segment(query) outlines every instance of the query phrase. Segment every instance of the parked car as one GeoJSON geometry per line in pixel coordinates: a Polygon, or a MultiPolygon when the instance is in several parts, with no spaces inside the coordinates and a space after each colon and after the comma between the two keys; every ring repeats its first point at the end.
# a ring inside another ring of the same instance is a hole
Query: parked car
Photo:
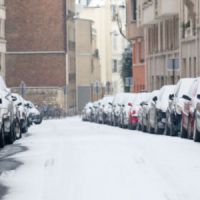
{"type": "Polygon", "coordinates": [[[20,133],[18,129],[18,132],[19,136],[17,137],[21,138],[21,133],[23,133],[27,132],[28,127],[27,120],[27,108],[25,106],[25,101],[19,94],[13,93],[12,94],[12,99],[15,107],[16,119],[18,125],[19,123],[20,133]]]}
{"type": "Polygon", "coordinates": [[[168,103],[169,95],[174,93],[175,87],[174,85],[167,85],[165,86],[164,86],[160,89],[158,97],[155,96],[153,99],[151,106],[149,110],[148,117],[148,131],[151,133],[161,134],[164,133],[166,120],[166,112],[168,107],[168,103]]]}
{"type": "Polygon", "coordinates": [[[25,106],[27,109],[27,122],[28,126],[26,128],[25,132],[29,131],[28,130],[28,127],[32,125],[33,123],[37,125],[42,123],[42,116],[38,109],[36,107],[32,102],[28,101],[25,102],[25,106]]]}
{"type": "Polygon", "coordinates": [[[117,94],[116,94],[113,100],[112,105],[111,123],[114,126],[119,126],[120,124],[120,119],[121,107],[123,103],[123,101],[127,93],[119,93],[117,94]]]}
{"type": "Polygon", "coordinates": [[[169,103],[168,108],[166,114],[166,121],[165,134],[167,135],[176,136],[180,133],[181,127],[181,122],[182,112],[185,100],[182,98],[184,94],[188,94],[189,90],[195,79],[193,78],[182,78],[184,79],[180,79],[175,88],[174,94],[171,94],[169,97],[169,103]]]}
{"type": "Polygon", "coordinates": [[[142,131],[145,132],[147,131],[148,123],[148,116],[149,116],[148,114],[151,107],[152,103],[154,103],[153,98],[158,98],[159,90],[154,90],[154,91],[150,93],[148,98],[147,101],[142,101],[141,103],[141,107],[138,114],[138,120],[139,126],[140,126],[142,131]]]}
{"type": "Polygon", "coordinates": [[[85,121],[90,121],[92,109],[93,103],[92,102],[88,102],[85,106],[82,112],[82,120],[85,121]]]}
{"type": "Polygon", "coordinates": [[[92,116],[91,119],[92,117],[91,121],[93,122],[100,123],[99,118],[99,113],[100,115],[99,110],[100,112],[99,108],[100,110],[101,100],[96,101],[94,102],[91,111],[92,109],[92,114],[91,112],[92,116]]]}
{"type": "Polygon", "coordinates": [[[123,128],[128,128],[129,122],[129,113],[135,97],[137,95],[133,93],[128,93],[126,94],[125,95],[121,106],[120,119],[120,123],[119,125],[123,128]]]}
{"type": "Polygon", "coordinates": [[[16,137],[16,117],[14,111],[14,105],[12,99],[10,90],[6,87],[5,83],[2,77],[0,75],[0,146],[1,148],[4,147],[5,143],[11,144],[15,141],[16,137]]]}
{"type": "Polygon", "coordinates": [[[197,97],[198,100],[196,105],[195,114],[194,121],[193,134],[193,138],[195,142],[200,142],[200,90],[198,90],[197,97]]]}
{"type": "Polygon", "coordinates": [[[139,112],[141,108],[141,104],[142,102],[146,102],[149,97],[149,93],[147,93],[143,92],[145,93],[140,93],[136,94],[134,99],[132,103],[131,105],[130,103],[131,108],[130,106],[129,117],[129,125],[128,123],[129,129],[133,129],[135,130],[139,124],[139,112]]]}
{"type": "Polygon", "coordinates": [[[97,120],[101,123],[105,124],[109,123],[109,114],[112,110],[111,104],[113,101],[113,96],[105,96],[101,101],[100,99],[99,110],[99,115],[98,113],[99,120],[97,120]]]}
{"type": "Polygon", "coordinates": [[[181,130],[180,136],[184,138],[188,138],[190,139],[194,138],[195,142],[199,140],[199,132],[198,134],[199,128],[199,109],[200,95],[199,97],[200,91],[200,78],[196,78],[198,79],[195,79],[190,88],[187,94],[183,95],[184,103],[183,109],[182,111],[181,130]],[[195,131],[195,135],[194,133],[195,131]]]}

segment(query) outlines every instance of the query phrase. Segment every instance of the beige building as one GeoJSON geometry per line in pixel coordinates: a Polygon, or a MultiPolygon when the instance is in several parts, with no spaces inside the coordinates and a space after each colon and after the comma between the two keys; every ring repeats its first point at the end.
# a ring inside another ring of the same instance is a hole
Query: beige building
{"type": "Polygon", "coordinates": [[[125,34],[126,32],[126,7],[125,0],[121,0],[115,1],[117,0],[112,0],[111,3],[111,7],[112,27],[111,37],[112,49],[112,82],[113,94],[119,93],[124,91],[124,88],[123,81],[120,74],[122,69],[122,56],[126,47],[128,46],[128,41],[121,35],[120,30],[125,34]]]}
{"type": "Polygon", "coordinates": [[[66,42],[67,53],[66,57],[67,63],[66,68],[67,66],[66,73],[67,71],[66,82],[67,83],[66,85],[67,87],[65,93],[66,93],[66,97],[67,111],[70,113],[75,113],[76,111],[76,38],[75,33],[76,35],[74,16],[75,18],[75,1],[73,0],[68,0],[66,1],[67,11],[67,22],[66,33],[67,37],[65,42],[66,42]]]}
{"type": "Polygon", "coordinates": [[[4,0],[0,0],[0,73],[4,78],[5,76],[5,59],[6,47],[5,32],[5,28],[6,12],[5,4],[4,0]]]}
{"type": "Polygon", "coordinates": [[[112,84],[111,86],[112,80],[112,65],[111,60],[112,62],[111,37],[111,31],[112,33],[111,24],[111,16],[110,1],[105,0],[101,1],[92,0],[89,5],[89,6],[84,8],[80,13],[79,15],[81,18],[93,20],[94,22],[94,27],[96,31],[97,35],[97,47],[99,54],[101,69],[100,73],[101,75],[101,81],[103,85],[106,89],[106,93],[111,93],[112,91],[112,84]]]}
{"type": "Polygon", "coordinates": [[[200,4],[199,0],[182,0],[184,1],[180,1],[180,52],[180,57],[182,66],[181,75],[183,77],[196,77],[200,75],[199,62],[200,57],[199,46],[200,45],[199,40],[200,36],[199,21],[199,14],[200,4]]]}
{"type": "Polygon", "coordinates": [[[76,71],[77,97],[77,103],[78,111],[81,111],[87,102],[96,100],[102,97],[103,93],[101,85],[101,74],[100,72],[101,70],[99,58],[99,52],[96,45],[96,40],[97,38],[96,31],[94,28],[94,24],[92,20],[77,18],[76,21],[76,61],[77,59],[76,67],[76,71]]]}
{"type": "Polygon", "coordinates": [[[179,56],[179,31],[179,16],[180,4],[179,0],[137,0],[137,22],[138,26],[144,27],[145,49],[146,71],[147,89],[150,90],[158,89],[165,84],[172,84],[176,83],[179,78],[181,74],[179,56]]]}

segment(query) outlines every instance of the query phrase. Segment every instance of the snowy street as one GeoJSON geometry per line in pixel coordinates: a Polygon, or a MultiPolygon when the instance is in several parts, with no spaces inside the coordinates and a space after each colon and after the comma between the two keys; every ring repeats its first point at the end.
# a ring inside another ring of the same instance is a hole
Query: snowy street
{"type": "Polygon", "coordinates": [[[7,194],[2,198],[5,200],[200,200],[200,194],[199,186],[200,180],[200,143],[195,143],[192,141],[173,137],[154,135],[112,127],[85,122],[82,122],[80,118],[76,117],[60,120],[54,120],[44,121],[42,125],[31,127],[27,136],[8,148],[13,148],[20,145],[23,146],[24,150],[15,154],[9,154],[7,158],[23,164],[17,168],[9,170],[3,170],[0,177],[0,184],[8,188],[7,194]]]}

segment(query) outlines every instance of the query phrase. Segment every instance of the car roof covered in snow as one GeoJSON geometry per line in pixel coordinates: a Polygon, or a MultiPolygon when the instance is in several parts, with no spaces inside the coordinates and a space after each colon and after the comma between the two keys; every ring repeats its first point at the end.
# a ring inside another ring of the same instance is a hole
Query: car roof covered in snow
{"type": "Polygon", "coordinates": [[[167,109],[169,102],[169,96],[170,94],[174,94],[175,88],[177,86],[173,85],[168,85],[164,86],[160,89],[158,97],[157,106],[158,109],[160,109],[165,112],[167,109]]]}
{"type": "Polygon", "coordinates": [[[155,90],[151,92],[149,96],[148,103],[150,103],[154,97],[158,97],[159,93],[159,90],[155,90]]]}
{"type": "Polygon", "coordinates": [[[145,102],[148,101],[150,94],[151,93],[137,93],[133,102],[135,105],[139,105],[141,102],[145,102]]]}
{"type": "Polygon", "coordinates": [[[184,79],[180,79],[178,83],[176,84],[175,91],[175,97],[180,98],[185,94],[188,94],[189,91],[191,86],[193,83],[195,79],[196,78],[182,78],[184,79]]]}
{"type": "Polygon", "coordinates": [[[113,104],[121,104],[125,103],[125,99],[126,101],[127,99],[131,101],[132,103],[133,100],[131,99],[134,99],[135,94],[133,93],[120,93],[116,94],[113,100],[113,104]]]}

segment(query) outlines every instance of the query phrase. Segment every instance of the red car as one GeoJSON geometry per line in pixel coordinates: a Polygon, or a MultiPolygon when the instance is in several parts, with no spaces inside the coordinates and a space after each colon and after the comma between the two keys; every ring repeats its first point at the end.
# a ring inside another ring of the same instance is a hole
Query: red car
{"type": "Polygon", "coordinates": [[[182,111],[181,130],[181,134],[180,132],[181,137],[186,138],[197,140],[197,138],[195,139],[198,130],[197,127],[199,127],[200,120],[197,118],[198,110],[198,106],[200,102],[199,96],[200,92],[200,78],[196,78],[198,79],[195,79],[187,95],[183,95],[184,103],[183,109],[182,111]]]}

